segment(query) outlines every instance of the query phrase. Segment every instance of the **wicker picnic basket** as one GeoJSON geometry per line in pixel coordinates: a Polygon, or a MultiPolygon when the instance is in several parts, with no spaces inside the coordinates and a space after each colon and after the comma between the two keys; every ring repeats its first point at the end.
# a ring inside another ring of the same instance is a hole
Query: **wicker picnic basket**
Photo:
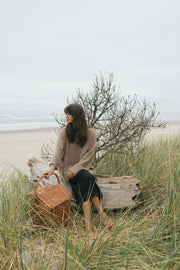
{"type": "Polygon", "coordinates": [[[46,185],[42,187],[38,188],[38,186],[39,182],[43,179],[42,175],[37,182],[33,192],[29,193],[29,194],[31,198],[30,202],[31,208],[30,214],[34,223],[38,225],[45,226],[50,226],[59,225],[63,224],[65,227],[68,223],[70,215],[71,207],[70,201],[72,197],[72,194],[64,187],[60,184],[60,181],[58,175],[54,173],[57,179],[58,183],[57,185],[46,185]]]}

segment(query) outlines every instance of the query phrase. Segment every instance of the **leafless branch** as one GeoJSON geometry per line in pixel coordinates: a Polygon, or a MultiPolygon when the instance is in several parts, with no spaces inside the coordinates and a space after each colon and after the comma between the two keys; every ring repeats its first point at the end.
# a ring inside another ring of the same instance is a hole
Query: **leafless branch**
{"type": "MultiPolygon", "coordinates": [[[[116,152],[123,152],[132,147],[136,147],[142,140],[148,131],[153,128],[165,127],[166,123],[157,121],[158,113],[156,113],[156,108],[155,104],[151,104],[144,100],[142,102],[138,101],[136,94],[131,98],[129,95],[127,98],[123,97],[117,89],[113,82],[114,77],[111,73],[108,79],[104,78],[100,72],[100,76],[96,76],[91,86],[92,88],[89,93],[85,94],[80,90],[76,91],[76,96],[72,98],[70,103],[78,102],[82,105],[85,111],[88,123],[90,125],[95,128],[97,136],[96,161],[97,162],[103,158],[107,153],[116,152]]],[[[55,116],[57,123],[62,126],[65,122],[64,119],[55,116]]]]}

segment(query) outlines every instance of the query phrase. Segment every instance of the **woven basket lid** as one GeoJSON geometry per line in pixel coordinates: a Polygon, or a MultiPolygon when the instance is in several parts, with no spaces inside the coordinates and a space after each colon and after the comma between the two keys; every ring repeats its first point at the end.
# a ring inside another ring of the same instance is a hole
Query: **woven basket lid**
{"type": "Polygon", "coordinates": [[[65,188],[62,185],[58,184],[56,185],[47,185],[37,189],[37,197],[50,209],[60,205],[66,201],[68,201],[72,198],[72,194],[65,188]]]}

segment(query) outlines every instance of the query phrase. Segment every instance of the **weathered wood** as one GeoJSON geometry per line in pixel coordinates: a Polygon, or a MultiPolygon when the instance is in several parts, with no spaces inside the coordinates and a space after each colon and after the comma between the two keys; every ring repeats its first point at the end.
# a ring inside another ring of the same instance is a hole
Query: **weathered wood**
{"type": "Polygon", "coordinates": [[[134,198],[139,194],[140,190],[139,186],[140,182],[139,180],[131,176],[114,177],[106,176],[105,178],[102,176],[97,176],[97,183],[99,186],[103,194],[103,199],[102,204],[103,208],[114,209],[123,208],[128,207],[136,205],[135,204],[134,198]]]}
{"type": "MultiPolygon", "coordinates": [[[[140,180],[131,176],[112,177],[108,175],[103,175],[97,174],[95,176],[97,181],[96,182],[100,188],[102,192],[103,196],[102,203],[103,208],[108,209],[117,209],[134,206],[135,204],[134,198],[140,193],[140,187],[139,189],[140,180]]],[[[48,164],[41,161],[36,158],[30,158],[27,163],[30,168],[31,176],[31,181],[36,182],[43,173],[49,168],[48,164]]],[[[49,180],[44,179],[40,182],[40,186],[51,184],[56,184],[57,182],[56,177],[52,175],[49,180]]],[[[61,184],[65,187],[71,192],[72,192],[70,184],[65,182],[60,178],[61,184]]],[[[60,173],[56,172],[58,175],[60,173]]]]}

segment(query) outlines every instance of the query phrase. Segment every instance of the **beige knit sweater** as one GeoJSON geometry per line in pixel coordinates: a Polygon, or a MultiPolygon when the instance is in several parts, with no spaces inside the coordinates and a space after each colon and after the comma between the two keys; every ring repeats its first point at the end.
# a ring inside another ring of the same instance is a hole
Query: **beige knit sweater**
{"type": "Polygon", "coordinates": [[[94,129],[89,127],[88,132],[87,141],[83,147],[81,147],[76,143],[69,143],[68,140],[65,130],[66,126],[65,126],[60,129],[60,130],[57,141],[56,146],[55,152],[52,159],[51,163],[49,164],[51,172],[52,171],[57,170],[59,171],[61,176],[64,180],[68,181],[67,177],[66,176],[68,170],[70,170],[75,176],[80,170],[84,169],[90,171],[91,173],[95,173],[94,166],[94,157],[96,142],[96,135],[94,129]]]}

